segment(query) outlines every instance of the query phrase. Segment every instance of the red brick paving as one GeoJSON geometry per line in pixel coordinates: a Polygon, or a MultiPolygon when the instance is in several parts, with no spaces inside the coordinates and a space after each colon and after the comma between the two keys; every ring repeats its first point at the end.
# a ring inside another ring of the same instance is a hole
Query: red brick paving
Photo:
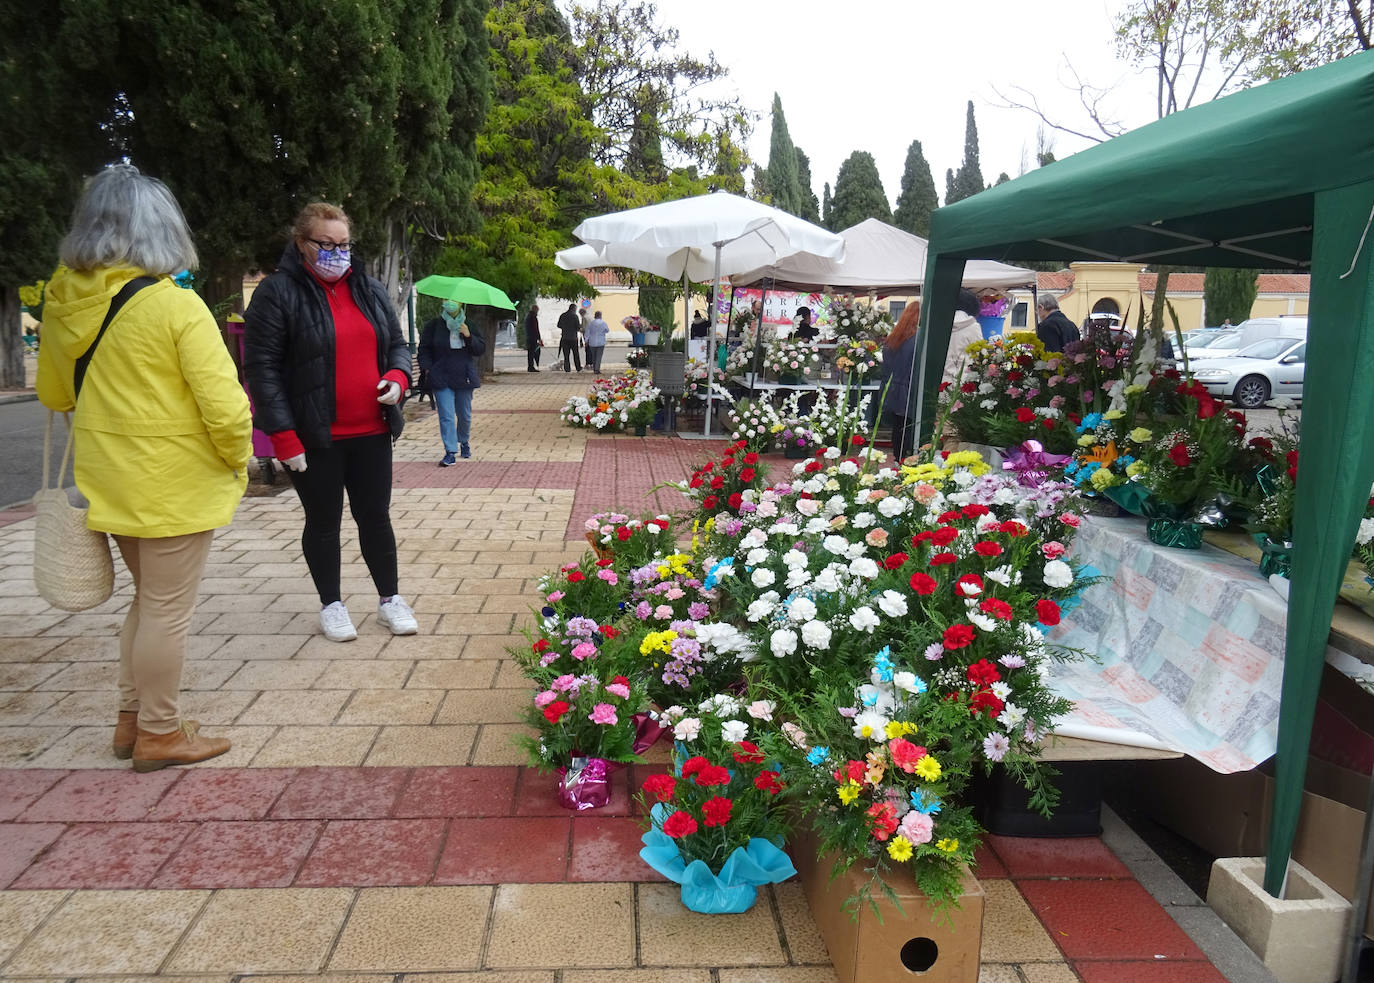
{"type": "Polygon", "coordinates": [[[1130,878],[1130,872],[1099,839],[1090,837],[1058,838],[1023,838],[989,835],[986,839],[988,847],[994,850],[1009,876],[1016,879],[1053,877],[1086,878],[1130,878]]]}
{"type": "Polygon", "coordinates": [[[1110,961],[1074,963],[1073,967],[1084,983],[1226,983],[1226,977],[1206,961],[1184,962],[1170,960],[1146,962],[1110,961]]]}
{"type": "Polygon", "coordinates": [[[421,885],[428,883],[434,875],[436,862],[444,842],[448,824],[442,819],[399,819],[395,820],[343,820],[328,823],[295,883],[299,886],[335,886],[421,885]]]}
{"type": "Polygon", "coordinates": [[[213,821],[199,824],[179,823],[166,825],[187,827],[194,830],[177,853],[148,886],[163,889],[222,888],[267,888],[288,886],[296,879],[297,873],[320,833],[323,823],[275,821],[235,822],[213,821]]]}
{"type": "Polygon", "coordinates": [[[1133,880],[1018,880],[1014,882],[1069,961],[1090,960],[1204,960],[1203,954],[1146,890],[1133,880]]]}

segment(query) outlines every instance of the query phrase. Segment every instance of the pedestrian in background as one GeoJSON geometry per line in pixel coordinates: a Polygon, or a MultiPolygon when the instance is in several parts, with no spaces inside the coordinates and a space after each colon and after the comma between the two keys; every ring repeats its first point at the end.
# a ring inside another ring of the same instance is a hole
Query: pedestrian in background
{"type": "Polygon", "coordinates": [[[213,316],[197,294],[174,286],[172,275],[198,266],[196,251],[179,205],[165,185],[128,165],[114,165],[92,178],[85,187],[59,252],[64,268],[49,281],[36,383],[37,397],[51,410],[74,412],[75,482],[89,502],[88,528],[111,534],[134,581],[134,595],[119,636],[118,707],[112,752],[141,772],[206,760],[230,750],[229,739],[201,736],[198,723],[180,716],[179,695],[188,632],[215,528],[229,524],[245,489],[252,447],[248,401],[213,316]],[[99,342],[78,386],[74,363],[99,342]],[[101,324],[115,307],[119,309],[100,338],[101,324]]]}
{"type": "Polygon", "coordinates": [[[595,373],[600,373],[609,329],[609,325],[602,317],[602,312],[598,310],[591,321],[586,326],[586,337],[588,364],[591,371],[595,373]]]}
{"type": "Polygon", "coordinates": [[[570,304],[566,312],[559,317],[558,326],[560,333],[560,345],[559,356],[562,360],[564,372],[573,371],[573,365],[579,373],[582,369],[579,347],[580,322],[576,312],[576,304],[570,304]]]}
{"type": "Polygon", "coordinates": [[[1062,352],[1069,343],[1079,340],[1080,334],[1078,328],[1062,312],[1056,299],[1047,293],[1038,297],[1036,308],[1039,319],[1036,328],[1036,334],[1047,352],[1062,352]]]}
{"type": "Polygon", "coordinates": [[[527,356],[528,372],[537,372],[543,345],[538,318],[539,308],[536,304],[531,306],[525,321],[525,336],[527,356]]]}
{"type": "Polygon", "coordinates": [[[295,219],[277,270],[259,284],[245,313],[245,374],[249,383],[258,428],[270,435],[276,456],[285,466],[306,513],[301,546],[322,606],[320,621],[325,638],[342,643],[358,636],[341,595],[341,522],[345,491],[358,529],[360,549],[379,595],[377,621],[399,636],[419,630],[412,611],[398,592],[397,547],[389,515],[392,475],[392,445],[404,425],[398,401],[410,384],[411,355],[384,286],[366,275],[352,249],[350,219],[339,206],[319,201],[305,206],[295,219]]]}
{"type": "Polygon", "coordinates": [[[472,332],[466,322],[466,310],[454,301],[444,300],[440,316],[427,322],[422,331],[418,352],[419,364],[428,374],[439,417],[440,434],[445,450],[439,466],[448,467],[456,463],[456,453],[466,460],[471,457],[470,443],[471,411],[473,390],[480,387],[480,358],[486,348],[480,332],[472,332]]]}
{"type": "Polygon", "coordinates": [[[915,405],[916,335],[920,314],[920,304],[918,300],[906,306],[884,344],[880,381],[885,387],[879,393],[884,418],[891,428],[894,461],[900,462],[913,453],[920,413],[915,405]]]}

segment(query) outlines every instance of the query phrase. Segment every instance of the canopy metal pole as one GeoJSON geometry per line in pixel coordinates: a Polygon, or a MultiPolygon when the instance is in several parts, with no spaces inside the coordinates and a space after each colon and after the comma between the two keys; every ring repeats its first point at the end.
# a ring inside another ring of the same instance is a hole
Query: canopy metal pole
{"type": "Polygon", "coordinates": [[[766,298],[773,279],[769,277],[762,280],[760,303],[760,310],[758,320],[755,326],[756,337],[752,362],[752,375],[751,394],[755,392],[755,387],[758,383],[761,372],[761,360],[762,334],[765,315],[766,298]]]}
{"type": "Polygon", "coordinates": [[[707,389],[705,422],[703,435],[709,437],[714,404],[715,341],[718,315],[717,304],[717,295],[719,288],[722,248],[725,242],[716,242],[714,270],[710,296],[711,310],[711,326],[707,344],[707,362],[706,367],[707,389]]]}

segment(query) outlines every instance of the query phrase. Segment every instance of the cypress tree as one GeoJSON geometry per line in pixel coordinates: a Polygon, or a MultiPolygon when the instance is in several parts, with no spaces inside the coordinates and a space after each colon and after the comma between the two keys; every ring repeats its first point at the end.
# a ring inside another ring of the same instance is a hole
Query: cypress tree
{"type": "Polygon", "coordinates": [[[965,144],[963,161],[952,180],[952,197],[947,197],[946,204],[967,198],[984,190],[985,186],[980,167],[978,138],[973,105],[971,99],[967,105],[965,144]]]}
{"type": "Polygon", "coordinates": [[[947,169],[946,174],[946,191],[944,204],[948,205],[958,200],[955,195],[955,177],[953,169],[947,169]]]}
{"type": "Polygon", "coordinates": [[[1219,325],[1228,319],[1233,324],[1237,324],[1249,317],[1257,295],[1258,272],[1253,269],[1207,268],[1204,278],[1204,308],[1207,322],[1212,325],[1219,325]]]}
{"type": "Polygon", "coordinates": [[[821,219],[822,226],[834,232],[832,219],[833,213],[833,204],[830,184],[826,181],[823,188],[821,219]]]}
{"type": "Polygon", "coordinates": [[[892,217],[890,205],[885,193],[873,156],[869,152],[855,151],[842,164],[837,178],[832,206],[832,228],[838,230],[846,229],[872,216],[889,223],[892,217]]]}
{"type": "Polygon", "coordinates": [[[820,219],[819,201],[814,193],[809,158],[800,147],[796,147],[798,182],[800,194],[798,216],[813,223],[819,223],[820,219]]]}
{"type": "Polygon", "coordinates": [[[798,160],[795,148],[791,140],[779,96],[775,93],[772,108],[772,125],[768,166],[768,184],[773,206],[795,215],[800,214],[801,202],[801,188],[798,175],[798,160]]]}
{"type": "Polygon", "coordinates": [[[923,237],[928,236],[930,216],[939,203],[930,167],[924,156],[920,141],[914,139],[908,149],[896,209],[893,216],[893,224],[904,230],[923,237]]]}
{"type": "Polygon", "coordinates": [[[994,183],[993,187],[1009,182],[1011,179],[1009,175],[1005,172],[1001,172],[994,183]]]}

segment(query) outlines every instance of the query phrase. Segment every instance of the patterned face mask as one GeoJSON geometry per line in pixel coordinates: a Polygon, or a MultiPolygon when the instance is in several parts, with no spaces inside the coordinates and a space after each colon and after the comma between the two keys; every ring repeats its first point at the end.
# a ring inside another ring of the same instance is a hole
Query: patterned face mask
{"type": "Polygon", "coordinates": [[[351,262],[350,250],[340,247],[330,250],[319,249],[312,265],[320,278],[328,282],[334,282],[340,279],[348,272],[351,262]]]}

